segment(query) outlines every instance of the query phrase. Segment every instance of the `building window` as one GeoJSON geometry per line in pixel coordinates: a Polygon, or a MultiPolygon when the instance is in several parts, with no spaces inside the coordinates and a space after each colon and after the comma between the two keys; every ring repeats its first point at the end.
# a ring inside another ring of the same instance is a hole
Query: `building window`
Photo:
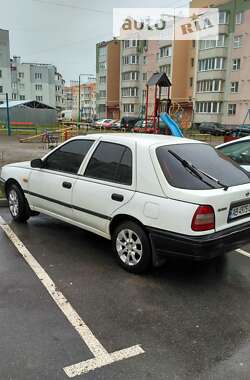
{"type": "Polygon", "coordinates": [[[3,93],[3,86],[0,86],[0,93],[3,93]]]}
{"type": "Polygon", "coordinates": [[[23,100],[21,101],[25,100],[25,95],[20,95],[20,100],[23,100]]]}
{"type": "Polygon", "coordinates": [[[138,45],[138,41],[136,40],[123,40],[122,44],[123,48],[137,47],[138,45]]]}
{"type": "Polygon", "coordinates": [[[217,114],[221,112],[221,108],[222,104],[221,102],[214,102],[210,101],[208,102],[196,102],[196,112],[199,113],[213,113],[217,114]]]}
{"type": "Polygon", "coordinates": [[[130,71],[126,72],[123,72],[122,75],[122,80],[126,81],[133,80],[138,80],[139,78],[139,72],[137,71],[130,71]]]}
{"type": "Polygon", "coordinates": [[[189,81],[190,83],[189,82],[191,88],[192,86],[193,88],[193,77],[190,77],[189,81]]]}
{"type": "Polygon", "coordinates": [[[225,34],[219,34],[218,40],[200,40],[200,44],[199,46],[200,50],[213,49],[211,48],[221,47],[225,47],[226,43],[226,38],[225,34]]]}
{"type": "Polygon", "coordinates": [[[137,55],[126,55],[128,56],[123,56],[122,59],[122,61],[124,65],[129,64],[139,64],[139,56],[137,55]]]}
{"type": "Polygon", "coordinates": [[[165,65],[159,66],[160,73],[166,73],[168,77],[169,76],[171,75],[171,66],[172,65],[169,64],[165,65]]]}
{"type": "Polygon", "coordinates": [[[160,56],[161,58],[165,57],[169,57],[172,56],[172,47],[170,46],[163,46],[165,47],[161,47],[160,50],[160,56]]]}
{"type": "Polygon", "coordinates": [[[240,12],[236,13],[236,19],[235,21],[236,25],[239,25],[243,23],[244,21],[244,14],[243,12],[240,12]]]}
{"type": "Polygon", "coordinates": [[[42,73],[35,73],[35,79],[42,79],[42,73]]]}
{"type": "Polygon", "coordinates": [[[103,84],[106,83],[106,76],[100,76],[99,81],[99,82],[103,84]]]}
{"type": "Polygon", "coordinates": [[[19,72],[18,75],[19,79],[23,79],[24,77],[24,73],[23,72],[19,72]]]}
{"type": "Polygon", "coordinates": [[[194,67],[194,58],[191,58],[191,67],[194,67]]]}
{"type": "Polygon", "coordinates": [[[147,64],[147,57],[145,56],[143,56],[143,64],[147,64]]]}
{"type": "Polygon", "coordinates": [[[240,58],[236,58],[238,59],[233,59],[233,63],[232,68],[233,71],[237,71],[240,70],[241,62],[240,58]]]}
{"type": "Polygon", "coordinates": [[[17,94],[16,93],[12,93],[12,100],[16,100],[17,98],[17,94]]]}
{"type": "Polygon", "coordinates": [[[0,78],[2,78],[2,70],[0,70],[0,78]]]}
{"type": "Polygon", "coordinates": [[[233,45],[234,48],[241,48],[242,46],[243,40],[243,36],[241,35],[237,36],[234,36],[233,45]]]}
{"type": "Polygon", "coordinates": [[[106,96],[106,90],[100,90],[99,93],[99,97],[101,98],[105,98],[106,96]]]}
{"type": "Polygon", "coordinates": [[[126,113],[133,113],[135,108],[134,105],[135,104],[124,104],[123,107],[123,111],[126,113]]]}
{"type": "Polygon", "coordinates": [[[38,101],[42,102],[43,100],[43,96],[36,96],[36,101],[38,101]]]}
{"type": "Polygon", "coordinates": [[[146,81],[147,79],[147,73],[143,73],[143,80],[146,81]]]}
{"type": "Polygon", "coordinates": [[[228,24],[228,13],[225,11],[220,11],[219,14],[219,24],[222,25],[228,24]]]}
{"type": "MultiPolygon", "coordinates": [[[[42,84],[36,84],[35,86],[35,90],[38,91],[42,91],[42,84]]],[[[57,86],[56,85],[56,87],[57,87],[57,86]]]]}
{"type": "MultiPolygon", "coordinates": [[[[20,83],[19,85],[19,89],[22,90],[24,90],[25,86],[23,83],[20,83]]],[[[15,82],[15,84],[16,84],[16,83],[15,82]]]]}
{"type": "Polygon", "coordinates": [[[222,90],[222,80],[218,79],[214,79],[216,80],[208,80],[198,81],[197,84],[197,92],[221,92],[222,90]]]}
{"type": "Polygon", "coordinates": [[[228,115],[235,115],[236,113],[236,104],[228,104],[228,115]]]}
{"type": "Polygon", "coordinates": [[[239,82],[231,82],[231,92],[234,93],[238,93],[239,91],[239,82]]]}
{"type": "Polygon", "coordinates": [[[192,40],[192,47],[195,48],[196,46],[196,40],[192,40]]]}
{"type": "Polygon", "coordinates": [[[99,70],[106,70],[106,62],[100,62],[99,65],[99,70]]]}
{"type": "Polygon", "coordinates": [[[124,87],[126,88],[122,88],[122,96],[125,97],[134,97],[138,96],[138,88],[136,87],[124,87]]]}
{"type": "Polygon", "coordinates": [[[224,68],[225,62],[225,58],[223,57],[216,57],[214,58],[200,59],[198,62],[199,71],[204,71],[219,70],[223,70],[224,68]]]}

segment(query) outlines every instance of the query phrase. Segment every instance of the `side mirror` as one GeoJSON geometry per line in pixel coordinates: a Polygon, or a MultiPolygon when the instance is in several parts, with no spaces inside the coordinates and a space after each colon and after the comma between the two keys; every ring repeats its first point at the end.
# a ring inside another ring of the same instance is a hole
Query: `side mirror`
{"type": "Polygon", "coordinates": [[[31,162],[31,167],[34,168],[43,168],[44,166],[44,162],[40,159],[33,159],[31,162]]]}

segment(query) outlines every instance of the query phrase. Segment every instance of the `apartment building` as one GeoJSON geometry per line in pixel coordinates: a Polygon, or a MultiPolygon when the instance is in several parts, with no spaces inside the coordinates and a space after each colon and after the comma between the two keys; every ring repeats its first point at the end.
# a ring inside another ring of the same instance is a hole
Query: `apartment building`
{"type": "Polygon", "coordinates": [[[64,108],[64,86],[65,82],[60,73],[58,73],[56,67],[50,64],[30,63],[22,63],[20,57],[14,57],[11,61],[11,74],[12,96],[12,100],[26,100],[33,99],[57,108],[59,110],[64,108]]]}
{"type": "MultiPolygon", "coordinates": [[[[172,103],[177,105],[186,113],[189,120],[191,120],[193,104],[192,101],[192,87],[190,86],[189,71],[189,63],[194,66],[195,44],[190,41],[173,41],[167,40],[153,41],[139,41],[127,40],[122,42],[121,49],[121,100],[120,98],[121,114],[124,116],[144,116],[146,87],[147,82],[152,75],[157,72],[166,73],[172,84],[170,95],[172,99],[172,103]],[[190,55],[188,62],[185,58],[190,55]],[[182,62],[185,61],[185,66],[182,62]]],[[[149,115],[153,114],[154,96],[154,88],[149,88],[149,115]]],[[[162,87],[162,97],[167,96],[167,90],[162,87]]]]}
{"type": "Polygon", "coordinates": [[[101,42],[96,45],[96,109],[97,117],[102,118],[107,118],[118,119],[120,116],[120,41],[119,40],[113,39],[114,40],[101,42]]]}
{"type": "MultiPolygon", "coordinates": [[[[80,85],[80,105],[81,115],[82,119],[87,119],[92,118],[96,116],[96,83],[94,82],[87,82],[89,83],[84,83],[80,85]]],[[[72,108],[66,108],[74,110],[74,113],[78,115],[79,109],[79,85],[75,83],[70,87],[72,96],[72,108]]]]}
{"type": "MultiPolygon", "coordinates": [[[[193,97],[194,103],[194,123],[199,124],[202,122],[215,122],[230,127],[236,126],[242,124],[250,107],[250,36],[249,32],[250,18],[250,0],[234,0],[228,1],[218,0],[213,2],[214,6],[218,6],[220,11],[219,16],[219,37],[218,41],[200,41],[197,47],[196,56],[197,54],[196,63],[193,75],[194,79],[193,97]]],[[[203,7],[209,5],[208,1],[196,0],[192,2],[192,7],[203,7]]],[[[249,117],[246,122],[250,123],[249,117]]]]}
{"type": "Polygon", "coordinates": [[[5,100],[5,94],[8,93],[10,97],[11,91],[11,82],[10,61],[10,54],[9,35],[9,31],[0,29],[0,103],[3,103],[5,100]]]}

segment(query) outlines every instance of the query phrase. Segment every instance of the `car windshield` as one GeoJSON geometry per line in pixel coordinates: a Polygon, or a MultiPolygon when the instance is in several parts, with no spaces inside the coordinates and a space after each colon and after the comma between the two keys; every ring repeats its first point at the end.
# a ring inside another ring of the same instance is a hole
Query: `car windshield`
{"type": "Polygon", "coordinates": [[[196,143],[198,144],[190,144],[166,145],[156,148],[156,154],[161,168],[168,182],[173,186],[179,188],[195,190],[205,190],[215,188],[221,188],[221,186],[213,181],[204,176],[201,177],[206,181],[203,181],[195,175],[178,160],[174,156],[171,152],[175,153],[183,159],[195,166],[197,168],[207,173],[221,182],[227,184],[228,187],[249,183],[250,179],[249,174],[241,168],[229,158],[225,156],[221,152],[217,151],[209,145],[196,143]]]}

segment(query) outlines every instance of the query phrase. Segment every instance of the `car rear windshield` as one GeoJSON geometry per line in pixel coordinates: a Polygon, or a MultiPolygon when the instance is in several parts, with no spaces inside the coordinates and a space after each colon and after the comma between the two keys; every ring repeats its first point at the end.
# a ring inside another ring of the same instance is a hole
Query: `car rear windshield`
{"type": "Polygon", "coordinates": [[[167,146],[167,144],[156,149],[156,154],[162,170],[168,182],[173,186],[178,188],[196,190],[203,190],[215,188],[219,188],[222,187],[212,180],[201,174],[202,180],[200,179],[193,173],[182,165],[182,164],[170,151],[192,164],[198,169],[199,169],[220,181],[222,183],[228,186],[234,186],[249,183],[250,181],[250,177],[248,173],[229,158],[209,145],[203,144],[182,144],[167,146]]]}

